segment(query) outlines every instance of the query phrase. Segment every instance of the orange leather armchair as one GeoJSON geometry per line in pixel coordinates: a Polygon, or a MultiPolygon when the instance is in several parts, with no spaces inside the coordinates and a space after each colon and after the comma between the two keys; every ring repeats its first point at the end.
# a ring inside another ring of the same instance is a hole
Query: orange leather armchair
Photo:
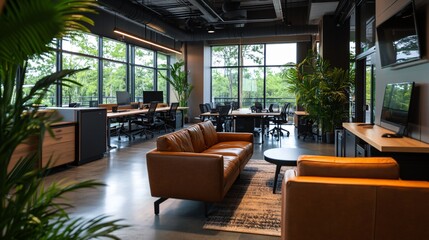
{"type": "Polygon", "coordinates": [[[382,157],[362,158],[349,158],[302,155],[298,161],[296,172],[287,172],[282,187],[282,239],[293,240],[315,240],[319,239],[330,240],[384,240],[429,239],[429,182],[401,180],[399,178],[399,165],[391,158],[382,157]]]}

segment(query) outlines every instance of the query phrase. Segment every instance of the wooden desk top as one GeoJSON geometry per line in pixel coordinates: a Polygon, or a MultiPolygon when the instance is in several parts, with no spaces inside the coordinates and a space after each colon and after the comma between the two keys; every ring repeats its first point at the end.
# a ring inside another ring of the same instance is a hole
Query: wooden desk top
{"type": "MultiPolygon", "coordinates": [[[[133,115],[144,114],[148,112],[148,109],[119,109],[120,112],[112,112],[111,110],[107,111],[107,118],[115,118],[120,117],[133,115]]],[[[155,111],[158,112],[165,112],[170,110],[170,107],[157,107],[155,111]]],[[[178,110],[183,110],[188,109],[188,107],[178,107],[178,110]]]]}
{"type": "Polygon", "coordinates": [[[378,125],[368,126],[359,126],[359,123],[343,123],[343,127],[352,133],[378,150],[382,152],[396,152],[429,153],[429,144],[418,140],[407,137],[399,138],[383,138],[381,134],[388,133],[395,133],[378,125]]]}
{"type": "MultiPolygon", "coordinates": [[[[252,117],[259,116],[257,117],[272,116],[279,116],[280,114],[280,112],[258,112],[260,113],[255,112],[251,112],[251,110],[246,108],[241,108],[237,110],[233,110],[229,115],[230,116],[247,116],[252,117]]],[[[207,112],[205,113],[200,114],[200,116],[217,116],[220,114],[217,112],[215,113],[207,112]]]]}

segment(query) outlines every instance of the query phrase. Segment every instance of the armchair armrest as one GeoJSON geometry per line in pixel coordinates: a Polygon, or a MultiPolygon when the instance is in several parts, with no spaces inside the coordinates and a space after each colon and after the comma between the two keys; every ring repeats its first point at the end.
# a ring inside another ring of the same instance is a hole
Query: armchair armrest
{"type": "Polygon", "coordinates": [[[219,142],[232,141],[244,141],[253,143],[253,134],[251,133],[245,133],[227,132],[217,132],[218,140],[219,142]]]}
{"type": "Polygon", "coordinates": [[[210,154],[186,152],[166,152],[158,151],[154,149],[146,154],[150,187],[152,196],[157,197],[186,199],[212,202],[219,201],[223,198],[224,169],[223,156],[216,154],[210,154]]]}
{"type": "Polygon", "coordinates": [[[332,177],[359,178],[391,179],[399,179],[399,167],[397,163],[393,158],[387,157],[339,157],[311,155],[301,155],[297,162],[297,168],[298,176],[309,176],[332,177]]]}

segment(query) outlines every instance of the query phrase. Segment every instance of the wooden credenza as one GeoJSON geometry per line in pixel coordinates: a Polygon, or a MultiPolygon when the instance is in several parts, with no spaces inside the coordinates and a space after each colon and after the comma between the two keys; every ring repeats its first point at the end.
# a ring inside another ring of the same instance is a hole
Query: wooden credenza
{"type": "Polygon", "coordinates": [[[45,133],[42,150],[41,166],[45,168],[49,161],[51,161],[51,167],[54,167],[74,162],[75,160],[75,127],[74,123],[72,124],[66,124],[56,125],[52,127],[54,133],[54,137],[48,132],[45,133]]]}
{"type": "MultiPolygon", "coordinates": [[[[75,160],[76,149],[75,132],[75,122],[60,122],[52,125],[51,127],[55,137],[52,137],[49,132],[45,132],[40,159],[40,162],[36,163],[36,167],[46,167],[49,161],[51,161],[50,167],[54,167],[74,162],[75,160]]],[[[40,140],[39,136],[33,136],[16,147],[8,167],[8,173],[16,165],[19,159],[33,153],[33,154],[37,152],[37,147],[40,140]]]]}

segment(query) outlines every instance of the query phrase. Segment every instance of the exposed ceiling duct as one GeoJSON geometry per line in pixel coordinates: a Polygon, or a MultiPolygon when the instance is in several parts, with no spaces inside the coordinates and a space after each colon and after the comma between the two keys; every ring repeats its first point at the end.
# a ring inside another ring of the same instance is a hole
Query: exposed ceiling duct
{"type": "MultiPolygon", "coordinates": [[[[140,24],[147,25],[150,29],[174,39],[182,41],[192,41],[217,40],[235,38],[267,37],[272,36],[286,36],[307,35],[318,34],[318,27],[310,25],[290,26],[286,26],[283,22],[276,25],[264,26],[258,27],[228,28],[222,29],[214,34],[208,34],[205,30],[201,30],[192,32],[187,32],[162,20],[160,16],[139,4],[137,4],[127,0],[117,1],[119,0],[99,0],[99,2],[112,11],[140,24]]],[[[205,9],[205,12],[213,18],[217,19],[218,23],[222,24],[223,16],[219,18],[205,6],[203,0],[193,0],[192,2],[197,3],[200,7],[205,9]]],[[[237,24],[249,22],[249,20],[244,19],[230,20],[232,24],[235,20],[237,24]]],[[[253,20],[256,21],[263,22],[264,18],[260,20],[253,20]]],[[[274,0],[274,2],[279,0],[274,0]]]]}

